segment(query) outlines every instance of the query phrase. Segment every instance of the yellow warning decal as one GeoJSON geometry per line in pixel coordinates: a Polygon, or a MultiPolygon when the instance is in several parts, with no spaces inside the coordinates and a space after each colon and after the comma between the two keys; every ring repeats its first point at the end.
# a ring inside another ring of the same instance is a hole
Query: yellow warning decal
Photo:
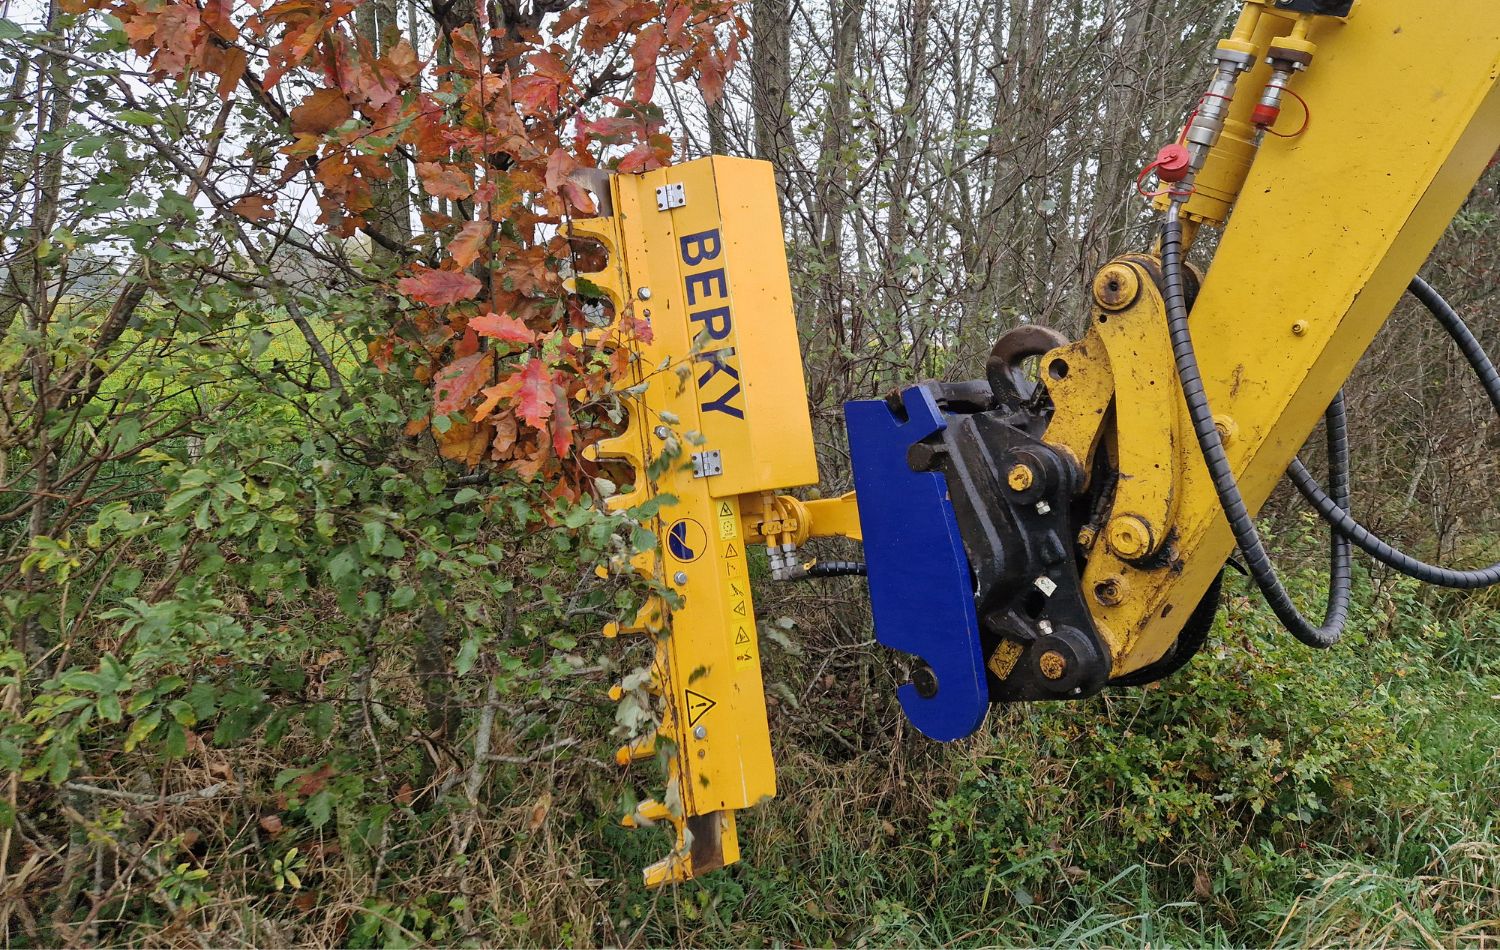
{"type": "Polygon", "coordinates": [[[719,504],[717,512],[718,530],[721,541],[727,541],[737,537],[737,524],[738,518],[730,505],[726,500],[719,504]]]}
{"type": "Polygon", "coordinates": [[[689,726],[696,725],[705,714],[717,705],[715,701],[688,688],[685,692],[685,703],[689,718],[689,726]]]}

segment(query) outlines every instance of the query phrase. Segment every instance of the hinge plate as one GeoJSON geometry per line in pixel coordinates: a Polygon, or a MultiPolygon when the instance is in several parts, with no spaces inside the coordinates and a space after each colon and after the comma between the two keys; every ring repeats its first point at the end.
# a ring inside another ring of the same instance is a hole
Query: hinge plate
{"type": "Polygon", "coordinates": [[[720,450],[708,450],[708,451],[693,453],[691,457],[693,466],[693,474],[695,478],[705,478],[720,475],[723,470],[720,450]]]}
{"type": "Polygon", "coordinates": [[[656,188],[655,192],[658,211],[668,211],[686,206],[685,187],[683,183],[670,183],[656,188]]]}

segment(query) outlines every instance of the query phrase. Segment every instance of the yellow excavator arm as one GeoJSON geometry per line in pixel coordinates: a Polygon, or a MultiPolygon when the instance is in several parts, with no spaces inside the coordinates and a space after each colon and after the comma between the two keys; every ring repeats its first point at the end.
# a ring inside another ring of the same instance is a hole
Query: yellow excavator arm
{"type": "Polygon", "coordinates": [[[655,641],[649,692],[661,711],[658,729],[619,749],[621,765],[650,758],[666,764],[665,792],[642,803],[626,823],[667,823],[676,834],[667,858],[645,871],[648,886],[685,879],[739,859],[734,814],[776,794],[749,563],[752,546],[767,550],[765,580],[866,572],[877,636],[911,672],[899,695],[905,715],[926,735],[945,741],[972,733],[992,702],[1071,699],[1167,676],[1190,659],[1214,618],[1220,573],[1236,546],[1282,623],[1313,647],[1336,643],[1347,610],[1351,545],[1422,579],[1463,588],[1500,582],[1500,568],[1460,572],[1419,564],[1368,533],[1348,510],[1341,387],[1403,293],[1411,288],[1455,336],[1500,411],[1500,379],[1461,319],[1414,276],[1500,146],[1500,5],[1491,0],[1248,0],[1179,136],[1152,161],[1161,240],[1106,264],[1094,279],[1088,328],[1077,341],[1028,325],[999,337],[982,380],[924,383],[844,407],[856,493],[807,502],[785,492],[819,481],[773,178],[766,163],[717,157],[607,182],[600,218],[575,223],[574,234],[601,242],[609,262],[584,278],[620,320],[630,320],[631,398],[626,431],[596,448],[599,459],[630,469],[616,507],[646,513],[656,549],[613,567],[646,576],[656,593],[624,629],[655,641]],[[1287,471],[1332,527],[1332,601],[1321,623],[1302,619],[1276,581],[1250,519],[1287,471]],[[1321,417],[1329,418],[1331,477],[1326,490],[1294,459],[1321,417]],[[836,535],[863,542],[862,564],[821,564],[805,555],[809,539],[836,535]],[[1183,259],[1202,229],[1221,229],[1211,263],[1201,274],[1183,259]]]}

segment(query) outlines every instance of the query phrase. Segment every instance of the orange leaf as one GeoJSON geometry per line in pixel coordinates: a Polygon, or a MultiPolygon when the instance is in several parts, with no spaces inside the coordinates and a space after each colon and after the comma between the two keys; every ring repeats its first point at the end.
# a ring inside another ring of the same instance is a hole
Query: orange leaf
{"type": "Polygon", "coordinates": [[[434,414],[445,415],[465,408],[487,380],[493,356],[490,352],[469,354],[456,360],[440,371],[434,379],[434,414]]]}
{"type": "Polygon", "coordinates": [[[252,222],[259,222],[273,219],[275,215],[271,197],[264,195],[248,195],[235,202],[229,207],[234,213],[252,222]]]}
{"type": "Polygon", "coordinates": [[[508,458],[514,449],[518,434],[518,428],[516,420],[513,414],[508,413],[494,419],[494,433],[492,448],[492,457],[497,460],[502,460],[508,458]]]}
{"type": "Polygon", "coordinates": [[[470,274],[458,271],[425,269],[415,276],[402,278],[398,282],[399,291],[417,302],[432,306],[440,306],[455,303],[475,297],[482,288],[481,282],[470,274]]]}
{"type": "Polygon", "coordinates": [[[452,420],[452,424],[446,432],[440,434],[434,433],[440,455],[445,458],[463,462],[469,465],[475,465],[483,458],[485,450],[490,440],[489,425],[472,423],[461,417],[452,420]]]}
{"type": "Polygon", "coordinates": [[[318,89],[291,112],[291,126],[294,133],[324,134],[343,123],[353,115],[353,109],[345,95],[339,89],[318,89]]]}
{"type": "Polygon", "coordinates": [[[448,252],[460,268],[467,268],[477,257],[481,244],[488,237],[491,225],[488,221],[476,220],[467,223],[448,245],[448,252]]]}
{"type": "Polygon", "coordinates": [[[537,336],[522,321],[506,314],[486,313],[470,319],[468,327],[485,337],[509,342],[529,344],[535,342],[537,336]]]}
{"type": "Polygon", "coordinates": [[[468,174],[459,168],[435,162],[416,164],[417,171],[424,187],[429,193],[437,197],[453,200],[461,200],[470,196],[474,190],[468,174]]]}

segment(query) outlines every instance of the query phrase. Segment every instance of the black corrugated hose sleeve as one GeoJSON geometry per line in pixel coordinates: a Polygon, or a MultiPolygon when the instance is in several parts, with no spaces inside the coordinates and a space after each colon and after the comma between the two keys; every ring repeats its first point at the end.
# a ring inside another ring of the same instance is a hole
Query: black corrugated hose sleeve
{"type": "MultiPolygon", "coordinates": [[[[1399,550],[1377,537],[1348,514],[1348,504],[1339,505],[1324,492],[1300,461],[1294,461],[1288,472],[1296,487],[1334,529],[1378,561],[1408,576],[1433,585],[1459,589],[1476,589],[1500,584],[1500,564],[1473,570],[1455,570],[1425,563],[1399,550]]],[[[1440,294],[1418,276],[1408,288],[1444,326],[1476,373],[1496,412],[1500,414],[1500,375],[1466,324],[1440,294]]]]}
{"type": "Polygon", "coordinates": [[[868,572],[865,562],[845,561],[818,561],[810,568],[805,576],[812,577],[866,576],[868,572]]]}
{"type": "MultiPolygon", "coordinates": [[[[1174,358],[1193,427],[1219,499],[1249,571],[1279,621],[1303,644],[1324,649],[1338,643],[1347,619],[1351,593],[1351,559],[1349,541],[1341,533],[1332,533],[1329,593],[1324,622],[1316,627],[1303,618],[1276,574],[1235,481],[1205,393],[1191,337],[1183,276],[1182,230],[1175,206],[1163,228],[1162,253],[1165,304],[1174,358]]],[[[1340,510],[1348,508],[1347,432],[1342,395],[1330,405],[1327,416],[1332,499],[1340,510]]]]}

